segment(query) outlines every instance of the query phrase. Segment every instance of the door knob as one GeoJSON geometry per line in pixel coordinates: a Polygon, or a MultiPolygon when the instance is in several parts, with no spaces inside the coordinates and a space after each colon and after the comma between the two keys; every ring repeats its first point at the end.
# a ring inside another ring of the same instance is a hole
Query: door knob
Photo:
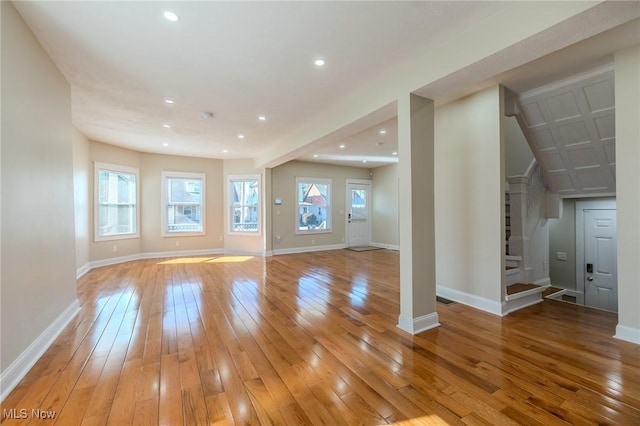
{"type": "Polygon", "coordinates": [[[590,277],[587,277],[588,282],[589,281],[593,281],[594,278],[592,276],[588,276],[590,277]]]}

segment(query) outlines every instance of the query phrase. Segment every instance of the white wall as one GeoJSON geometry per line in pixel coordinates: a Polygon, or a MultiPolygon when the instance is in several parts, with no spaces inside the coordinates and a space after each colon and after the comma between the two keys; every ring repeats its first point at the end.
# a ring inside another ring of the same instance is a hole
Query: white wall
{"type": "Polygon", "coordinates": [[[213,159],[143,153],[140,156],[140,166],[141,194],[140,201],[141,211],[140,228],[141,232],[140,249],[141,253],[156,253],[177,251],[222,249],[224,242],[222,213],[223,199],[223,160],[213,159]],[[161,221],[162,209],[161,199],[162,185],[161,175],[163,171],[198,173],[205,173],[205,235],[191,236],[179,236],[163,237],[161,221]]]}
{"type": "Polygon", "coordinates": [[[90,244],[90,259],[92,262],[121,257],[137,255],[141,252],[141,242],[140,238],[123,239],[110,241],[95,241],[94,230],[94,217],[95,201],[92,194],[95,192],[94,183],[95,174],[94,169],[94,163],[99,162],[131,167],[140,169],[141,161],[141,154],[135,151],[98,142],[91,141],[89,149],[89,182],[88,186],[90,191],[89,214],[90,244]]]}
{"type": "Polygon", "coordinates": [[[370,179],[369,171],[368,169],[292,161],[272,169],[272,198],[282,198],[281,206],[272,205],[273,251],[284,250],[306,247],[344,244],[345,228],[346,179],[370,179]],[[332,213],[331,222],[331,233],[323,233],[299,235],[295,234],[297,219],[297,206],[295,177],[326,178],[332,178],[331,197],[332,213]],[[282,237],[280,243],[276,242],[278,236],[282,237]]]}
{"type": "Polygon", "coordinates": [[[618,235],[618,296],[619,300],[618,325],[615,336],[640,343],[640,283],[638,271],[638,262],[640,258],[640,112],[640,45],[615,53],[616,145],[617,224],[619,230],[618,235]]]}
{"type": "Polygon", "coordinates": [[[575,200],[569,199],[563,199],[562,217],[558,219],[549,219],[549,276],[553,286],[574,290],[576,289],[576,248],[575,244],[576,240],[575,229],[575,200]],[[567,261],[556,260],[557,252],[563,252],[567,254],[567,261]]]}
{"type": "Polygon", "coordinates": [[[534,158],[533,154],[529,145],[515,117],[506,117],[503,118],[503,123],[505,146],[505,173],[507,177],[514,176],[520,176],[524,175],[534,158]]]}
{"type": "Polygon", "coordinates": [[[389,246],[396,248],[399,247],[398,214],[398,164],[394,164],[376,168],[372,170],[372,242],[378,244],[389,246]]]}
{"type": "Polygon", "coordinates": [[[73,127],[73,144],[74,200],[75,228],[76,246],[76,268],[79,270],[89,264],[90,260],[90,244],[93,237],[91,233],[89,211],[92,200],[91,196],[93,192],[89,186],[90,176],[93,171],[89,162],[89,152],[90,142],[77,128],[73,127]]]}
{"type": "Polygon", "coordinates": [[[435,112],[435,207],[436,229],[436,269],[437,285],[493,302],[500,302],[504,272],[504,195],[502,187],[504,180],[504,165],[501,140],[502,90],[496,86],[438,108],[435,112]]]}
{"type": "MultiPolygon", "coordinates": [[[[71,107],[70,86],[35,38],[10,2],[1,2],[2,59],[2,159],[2,267],[1,335],[2,341],[0,367],[4,376],[8,369],[67,309],[76,305],[74,206],[71,107]]],[[[3,381],[3,393],[8,385],[3,381]]]]}

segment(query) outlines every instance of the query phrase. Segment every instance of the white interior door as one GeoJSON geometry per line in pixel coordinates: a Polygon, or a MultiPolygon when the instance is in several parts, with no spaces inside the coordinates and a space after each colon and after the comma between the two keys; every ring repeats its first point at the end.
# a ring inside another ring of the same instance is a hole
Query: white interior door
{"type": "Polygon", "coordinates": [[[346,231],[347,239],[346,243],[348,247],[368,246],[371,241],[370,233],[371,231],[371,220],[370,191],[371,187],[370,183],[357,182],[347,182],[347,227],[346,231]]]}
{"type": "Polygon", "coordinates": [[[584,271],[585,305],[616,312],[618,308],[617,281],[616,217],[616,210],[584,210],[584,271]]]}

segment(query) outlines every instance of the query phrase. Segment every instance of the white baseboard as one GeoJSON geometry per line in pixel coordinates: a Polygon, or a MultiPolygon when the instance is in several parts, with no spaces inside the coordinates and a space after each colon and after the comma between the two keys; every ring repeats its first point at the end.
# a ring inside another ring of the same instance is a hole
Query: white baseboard
{"type": "Polygon", "coordinates": [[[198,250],[187,250],[179,251],[159,252],[141,253],[139,257],[141,259],[152,259],[156,258],[177,257],[193,256],[220,255],[225,254],[224,249],[202,249],[198,250]]]}
{"type": "Polygon", "coordinates": [[[614,338],[637,344],[640,344],[640,328],[635,328],[619,324],[616,327],[616,333],[614,336],[614,338]]]}
{"type": "Polygon", "coordinates": [[[437,295],[447,299],[455,301],[475,308],[499,316],[503,316],[503,303],[484,298],[479,296],[442,286],[437,285],[436,290],[437,295]]]}
{"type": "Polygon", "coordinates": [[[400,250],[400,246],[398,245],[394,245],[379,243],[373,242],[369,244],[374,247],[377,247],[390,250],[398,251],[400,250]]]}
{"type": "Polygon", "coordinates": [[[78,279],[80,278],[92,269],[89,262],[86,264],[77,269],[76,274],[76,279],[78,279]]]}
{"type": "Polygon", "coordinates": [[[28,372],[80,310],[79,302],[76,298],[20,355],[0,376],[0,401],[3,401],[28,372]]]}
{"type": "Polygon", "coordinates": [[[273,255],[278,255],[291,254],[312,252],[334,250],[342,249],[346,248],[346,244],[342,243],[342,244],[327,245],[317,246],[312,246],[292,248],[286,249],[273,249],[273,255]]]}
{"type": "Polygon", "coordinates": [[[546,287],[544,288],[551,286],[550,279],[549,277],[533,281],[533,284],[537,285],[541,287],[546,287]]]}
{"type": "Polygon", "coordinates": [[[437,312],[432,313],[415,318],[413,318],[402,315],[399,316],[397,327],[409,333],[414,335],[433,328],[440,326],[439,319],[437,312]]]}

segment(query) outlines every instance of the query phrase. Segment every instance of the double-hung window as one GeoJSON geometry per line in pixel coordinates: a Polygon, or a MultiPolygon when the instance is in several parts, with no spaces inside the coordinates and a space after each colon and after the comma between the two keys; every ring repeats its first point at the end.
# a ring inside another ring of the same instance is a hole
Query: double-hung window
{"type": "Polygon", "coordinates": [[[240,176],[228,176],[229,212],[229,226],[228,230],[229,234],[246,235],[260,235],[261,231],[260,223],[261,195],[260,175],[244,175],[240,176]]]}
{"type": "Polygon", "coordinates": [[[95,175],[94,179],[95,183],[94,235],[95,241],[103,241],[116,239],[135,238],[139,237],[138,224],[139,220],[138,197],[138,186],[139,174],[138,169],[117,165],[94,162],[95,175]]]}
{"type": "Polygon", "coordinates": [[[296,208],[296,234],[331,232],[331,179],[303,178],[298,177],[296,180],[297,203],[296,208]]]}
{"type": "Polygon", "coordinates": [[[162,236],[205,235],[205,225],[204,221],[205,215],[205,174],[201,173],[167,172],[162,172],[162,236]]]}

